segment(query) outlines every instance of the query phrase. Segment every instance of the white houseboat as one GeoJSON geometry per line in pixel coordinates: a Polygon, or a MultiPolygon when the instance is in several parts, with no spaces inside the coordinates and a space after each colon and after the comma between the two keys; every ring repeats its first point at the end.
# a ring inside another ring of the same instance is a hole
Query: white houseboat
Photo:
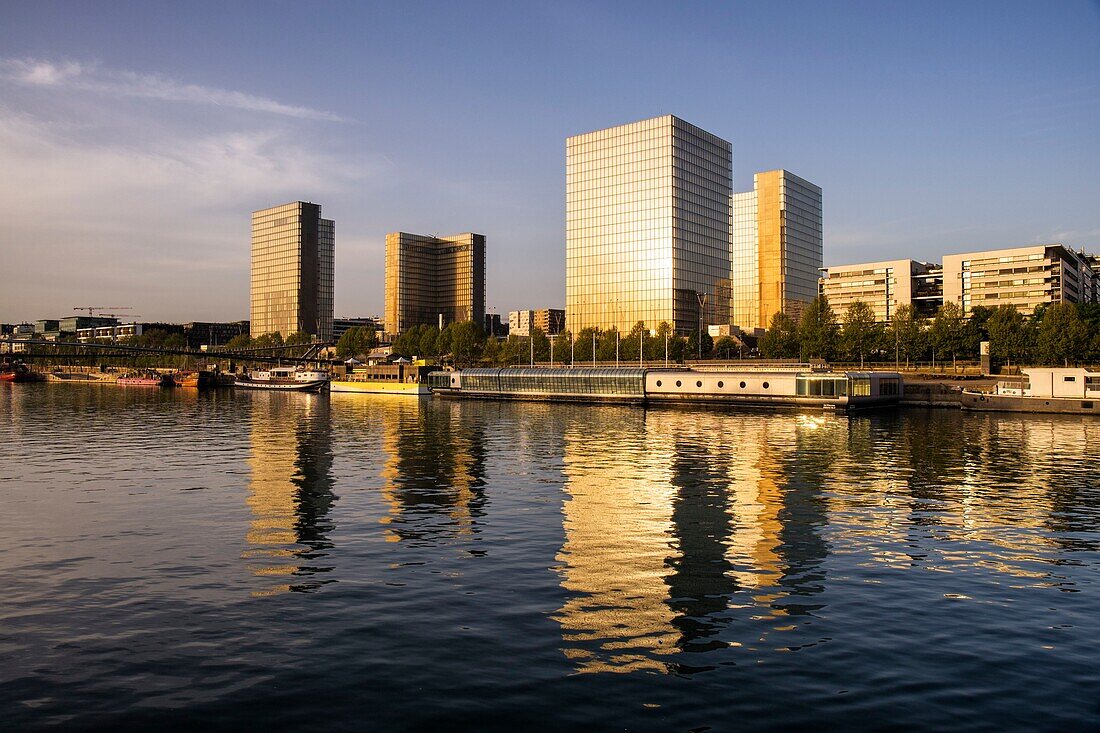
{"type": "Polygon", "coordinates": [[[236,388],[274,390],[279,391],[295,391],[314,392],[322,390],[329,385],[330,379],[329,374],[325,372],[294,367],[273,367],[267,370],[259,370],[237,377],[235,384],[236,388]]]}
{"type": "Polygon", "coordinates": [[[993,393],[967,389],[962,391],[961,406],[966,410],[1093,414],[1100,414],[1100,373],[1081,368],[1067,368],[1034,367],[1020,370],[1026,376],[1023,382],[1000,382],[993,393]]]}

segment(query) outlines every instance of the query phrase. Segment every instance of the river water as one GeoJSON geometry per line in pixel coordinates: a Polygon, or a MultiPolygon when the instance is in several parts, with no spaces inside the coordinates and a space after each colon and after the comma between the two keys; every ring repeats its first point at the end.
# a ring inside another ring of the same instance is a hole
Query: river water
{"type": "Polygon", "coordinates": [[[385,396],[223,393],[86,385],[0,385],[0,722],[0,728],[137,729],[574,730],[747,730],[803,727],[1076,730],[1100,726],[1100,420],[1084,416],[996,415],[914,410],[857,415],[446,401],[385,396]]]}

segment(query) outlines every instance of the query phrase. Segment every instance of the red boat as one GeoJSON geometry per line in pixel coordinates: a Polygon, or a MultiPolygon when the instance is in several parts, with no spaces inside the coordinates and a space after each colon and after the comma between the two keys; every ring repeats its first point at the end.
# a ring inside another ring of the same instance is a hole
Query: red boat
{"type": "Polygon", "coordinates": [[[0,381],[16,383],[35,382],[45,381],[45,375],[31,370],[26,365],[21,362],[11,364],[0,367],[0,381]]]}

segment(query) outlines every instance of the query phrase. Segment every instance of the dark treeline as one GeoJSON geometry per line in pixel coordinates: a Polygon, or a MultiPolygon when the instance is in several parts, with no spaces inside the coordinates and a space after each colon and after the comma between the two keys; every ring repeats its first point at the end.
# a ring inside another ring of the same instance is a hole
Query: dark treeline
{"type": "Polygon", "coordinates": [[[617,347],[620,364],[628,365],[639,360],[639,349],[643,360],[650,362],[664,360],[667,354],[669,361],[679,363],[691,358],[716,356],[735,359],[739,354],[738,342],[726,336],[715,343],[707,333],[677,336],[665,321],[652,331],[640,320],[629,332],[620,333],[615,329],[585,328],[574,336],[567,331],[550,337],[538,328],[533,328],[531,337],[512,335],[504,339],[489,338],[472,322],[450,324],[442,330],[430,325],[416,325],[393,341],[393,353],[410,358],[415,356],[432,360],[452,359],[457,366],[478,364],[500,366],[553,362],[558,364],[602,362],[615,362],[617,347]]]}
{"type": "Polygon", "coordinates": [[[1011,306],[974,307],[966,317],[956,303],[945,303],[933,318],[920,318],[910,306],[900,306],[888,323],[876,322],[872,308],[865,303],[855,302],[838,318],[824,297],[819,297],[806,307],[798,323],[785,313],[776,314],[759,346],[764,357],[890,362],[978,360],[981,341],[989,341],[991,358],[1002,364],[1030,364],[1067,365],[1100,361],[1100,304],[1054,304],[1037,308],[1033,315],[1025,316],[1011,306]]]}

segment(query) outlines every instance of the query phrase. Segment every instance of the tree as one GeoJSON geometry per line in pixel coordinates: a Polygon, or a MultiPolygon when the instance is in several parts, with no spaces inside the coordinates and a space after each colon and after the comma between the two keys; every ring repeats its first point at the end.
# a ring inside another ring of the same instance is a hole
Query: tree
{"type": "Polygon", "coordinates": [[[596,355],[593,350],[594,337],[598,338],[599,334],[599,330],[593,327],[588,327],[583,329],[578,333],[574,347],[574,356],[575,362],[579,364],[593,361],[596,355]]]}
{"type": "Polygon", "coordinates": [[[716,357],[728,359],[732,358],[733,354],[739,352],[740,343],[731,336],[722,336],[714,343],[714,351],[716,357]]]}
{"type": "Polygon", "coordinates": [[[572,334],[568,331],[563,331],[553,338],[553,360],[560,364],[566,364],[570,362],[571,354],[572,334]]]}
{"type": "Polygon", "coordinates": [[[805,308],[798,330],[802,353],[807,358],[831,359],[835,354],[839,331],[836,317],[826,297],[819,295],[805,308]]]}
{"type": "Polygon", "coordinates": [[[916,359],[924,350],[925,338],[923,320],[917,316],[912,305],[902,305],[895,310],[883,341],[888,345],[892,343],[894,347],[896,359],[905,358],[907,368],[911,359],[916,359]]]}
{"type": "Polygon", "coordinates": [[[456,367],[460,366],[476,359],[479,355],[485,339],[481,329],[477,324],[468,321],[449,324],[444,330],[444,334],[448,332],[450,348],[456,367]]]}
{"type": "Polygon", "coordinates": [[[1087,352],[1089,336],[1088,328],[1073,303],[1056,303],[1047,308],[1038,327],[1037,344],[1040,356],[1046,364],[1056,364],[1061,362],[1068,366],[1071,361],[1077,362],[1083,358],[1087,352]]]}
{"type": "MultiPolygon", "coordinates": [[[[536,362],[544,362],[549,360],[550,356],[550,341],[544,331],[536,326],[531,329],[531,341],[533,342],[534,358],[536,362]]],[[[528,343],[528,348],[531,348],[532,344],[528,343]]]]}
{"type": "Polygon", "coordinates": [[[254,339],[252,344],[253,348],[266,348],[284,345],[283,338],[280,332],[272,332],[270,333],[262,334],[254,339]]]}
{"type": "Polygon", "coordinates": [[[857,356],[862,370],[865,358],[880,342],[882,337],[882,328],[876,319],[874,311],[867,303],[860,301],[853,301],[846,310],[844,318],[841,339],[848,357],[854,360],[857,356]]]}
{"type": "Polygon", "coordinates": [[[1002,306],[995,309],[986,322],[986,327],[990,344],[990,356],[1010,363],[1014,360],[1018,362],[1023,361],[1030,351],[1034,336],[1032,326],[1022,314],[1013,306],[1002,306]]]}
{"type": "Polygon", "coordinates": [[[714,344],[712,337],[705,331],[692,330],[688,335],[684,348],[684,355],[685,359],[693,359],[700,358],[700,353],[702,358],[709,356],[713,350],[714,344]]]}
{"type": "Polygon", "coordinates": [[[339,358],[344,359],[367,353],[374,347],[375,333],[373,329],[356,326],[350,328],[342,334],[336,345],[336,354],[339,358]]]}
{"type": "Polygon", "coordinates": [[[610,328],[602,331],[597,338],[597,360],[605,362],[615,361],[617,352],[621,358],[626,358],[625,351],[627,344],[622,343],[623,339],[619,334],[617,327],[613,326],[610,328]]]}
{"type": "Polygon", "coordinates": [[[759,347],[762,356],[773,359],[784,358],[797,358],[799,354],[799,342],[798,327],[790,315],[785,312],[781,311],[773,315],[767,331],[760,340],[759,347]]]}
{"type": "Polygon", "coordinates": [[[289,333],[284,342],[284,345],[291,346],[297,346],[311,344],[314,339],[310,334],[298,331],[298,332],[289,333]]]}
{"type": "Polygon", "coordinates": [[[969,337],[965,320],[960,306],[953,302],[946,302],[938,311],[929,330],[929,339],[934,352],[942,358],[948,356],[952,357],[953,369],[958,355],[966,353],[969,337]]]}
{"type": "Polygon", "coordinates": [[[242,350],[250,348],[252,345],[252,338],[247,334],[239,334],[228,341],[225,348],[232,350],[242,350]]]}

